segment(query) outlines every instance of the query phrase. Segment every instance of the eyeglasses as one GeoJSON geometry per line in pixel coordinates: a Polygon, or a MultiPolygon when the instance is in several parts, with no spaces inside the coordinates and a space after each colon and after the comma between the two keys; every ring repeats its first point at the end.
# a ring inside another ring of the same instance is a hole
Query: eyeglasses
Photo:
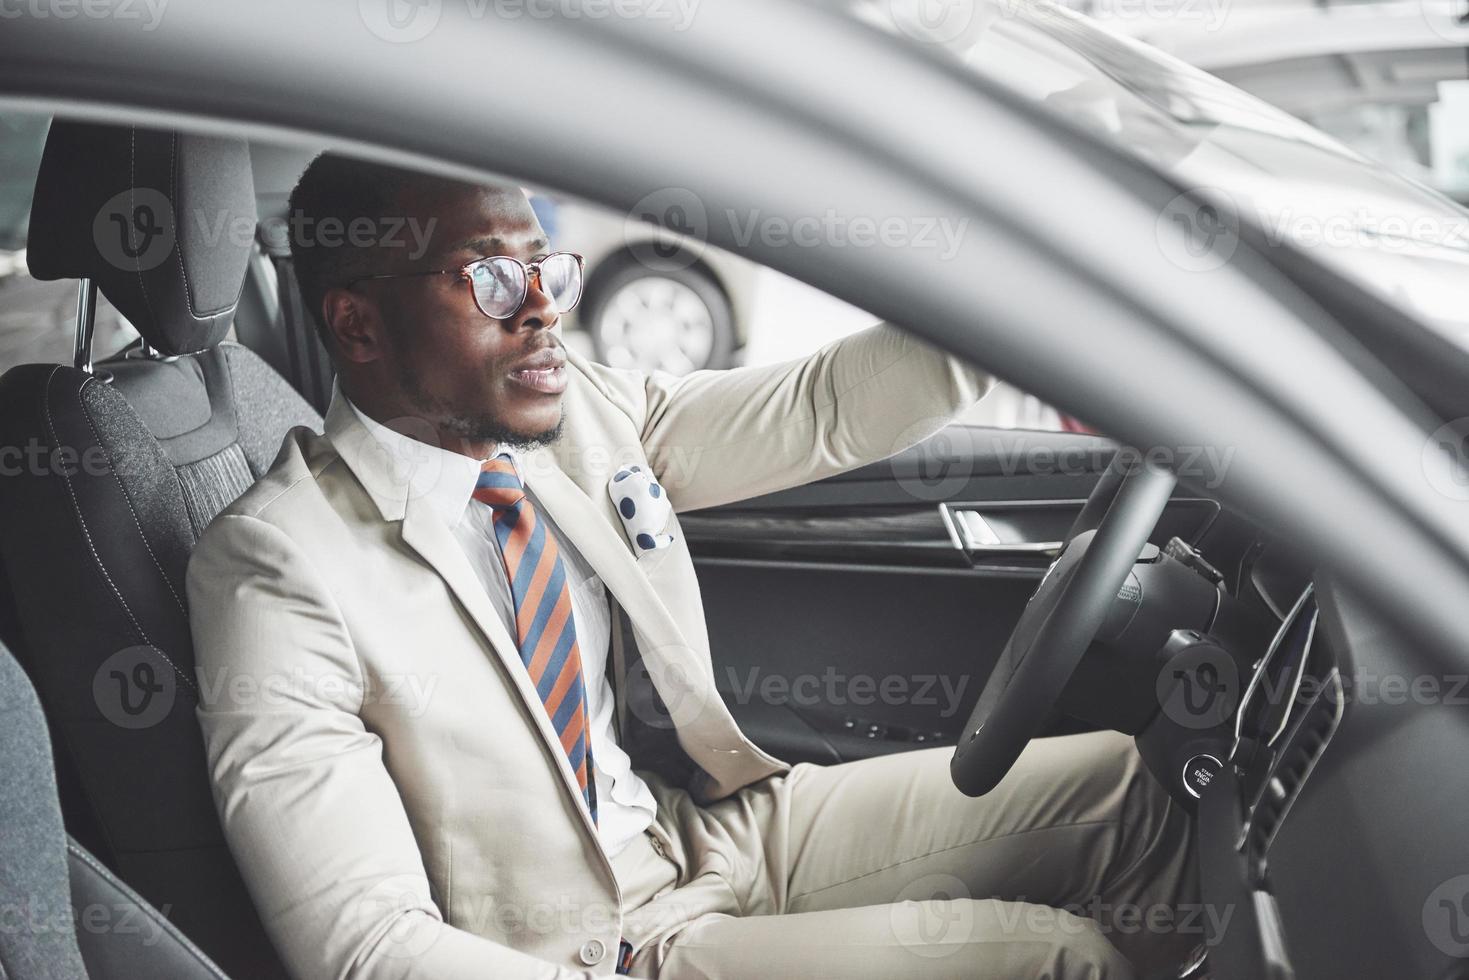
{"type": "Polygon", "coordinates": [[[510,319],[521,309],[528,295],[531,281],[550,299],[559,313],[564,314],[575,308],[582,294],[584,259],[579,253],[555,252],[528,263],[511,256],[494,256],[477,259],[458,268],[407,273],[362,276],[346,284],[348,288],[360,281],[402,278],[432,275],[454,275],[469,283],[476,305],[482,314],[493,319],[510,319]]]}

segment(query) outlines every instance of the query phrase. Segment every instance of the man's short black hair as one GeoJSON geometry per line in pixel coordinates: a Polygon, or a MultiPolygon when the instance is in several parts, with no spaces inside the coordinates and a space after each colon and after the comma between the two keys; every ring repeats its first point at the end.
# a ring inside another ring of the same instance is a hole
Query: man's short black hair
{"type": "Polygon", "coordinates": [[[290,251],[302,298],[327,348],[332,348],[330,333],[321,310],[326,290],[343,286],[358,278],[386,271],[385,240],[401,243],[414,241],[402,225],[407,218],[428,219],[407,212],[408,190],[426,190],[432,193],[465,191],[471,184],[328,152],[317,156],[305,170],[289,197],[288,216],[290,251]]]}

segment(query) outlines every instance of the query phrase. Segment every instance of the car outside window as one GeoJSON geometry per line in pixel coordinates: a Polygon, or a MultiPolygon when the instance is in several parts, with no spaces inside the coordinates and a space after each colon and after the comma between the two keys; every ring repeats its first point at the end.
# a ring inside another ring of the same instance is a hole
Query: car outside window
{"type": "MultiPolygon", "coordinates": [[[[532,201],[554,247],[579,252],[587,259],[587,285],[581,305],[565,321],[567,343],[588,356],[616,367],[684,373],[699,369],[768,364],[807,356],[822,346],[872,325],[879,318],[799,281],[709,245],[700,235],[699,203],[671,190],[650,204],[666,220],[681,215],[691,235],[671,235],[632,216],[542,192],[532,192],[532,201]]],[[[1002,383],[960,420],[969,424],[1022,429],[1085,431],[1085,427],[1032,396],[1002,383]]]]}

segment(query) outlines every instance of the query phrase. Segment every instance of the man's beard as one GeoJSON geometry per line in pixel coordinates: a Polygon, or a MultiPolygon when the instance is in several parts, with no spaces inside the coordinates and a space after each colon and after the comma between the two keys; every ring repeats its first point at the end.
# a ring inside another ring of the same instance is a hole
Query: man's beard
{"type": "Polygon", "coordinates": [[[527,433],[511,429],[500,420],[490,414],[468,415],[449,415],[444,420],[444,425],[459,436],[469,440],[508,446],[524,451],[530,451],[556,442],[561,436],[565,419],[564,408],[554,427],[539,432],[527,433]]]}
{"type": "Polygon", "coordinates": [[[414,407],[428,417],[438,418],[443,426],[466,440],[512,447],[524,451],[530,451],[556,442],[561,436],[565,419],[564,406],[555,425],[543,431],[526,432],[513,429],[502,420],[490,413],[461,414],[442,400],[429,395],[422,386],[420,378],[407,357],[399,357],[398,362],[399,383],[404,393],[414,407]]]}

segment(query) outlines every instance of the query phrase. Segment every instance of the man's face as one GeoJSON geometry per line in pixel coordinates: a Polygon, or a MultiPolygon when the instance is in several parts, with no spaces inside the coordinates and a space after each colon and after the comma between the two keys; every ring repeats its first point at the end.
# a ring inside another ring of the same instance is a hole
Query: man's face
{"type": "MultiPolygon", "coordinates": [[[[559,432],[567,375],[556,307],[533,279],[523,306],[507,320],[489,319],[477,308],[469,283],[452,274],[361,281],[352,290],[368,301],[365,319],[377,321],[376,339],[353,399],[376,401],[374,414],[410,415],[430,423],[455,448],[474,453],[491,442],[527,445],[552,441],[559,432]],[[367,386],[387,390],[362,391],[367,386]]],[[[404,212],[430,231],[427,252],[417,258],[404,254],[408,249],[384,249],[382,274],[457,268],[480,257],[506,255],[528,262],[546,254],[549,243],[523,193],[514,189],[470,188],[465,190],[405,193],[404,212]]]]}

